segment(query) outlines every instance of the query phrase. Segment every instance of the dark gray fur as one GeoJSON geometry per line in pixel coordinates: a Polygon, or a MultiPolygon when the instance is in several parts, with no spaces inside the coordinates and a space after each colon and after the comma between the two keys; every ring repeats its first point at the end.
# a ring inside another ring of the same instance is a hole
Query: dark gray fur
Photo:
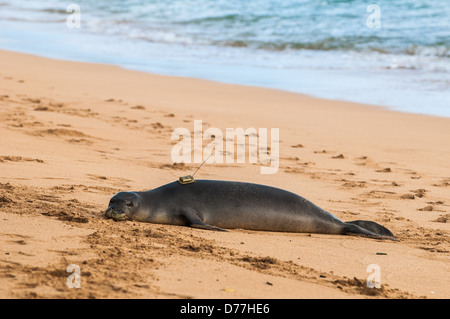
{"type": "Polygon", "coordinates": [[[177,182],[171,183],[146,192],[121,192],[112,197],[105,216],[118,220],[128,219],[146,222],[188,226],[205,229],[220,230],[238,228],[252,230],[292,232],[334,234],[349,234],[388,239],[395,239],[392,233],[384,227],[374,222],[368,221],[362,221],[344,222],[333,215],[300,196],[282,189],[250,183],[207,180],[198,180],[193,183],[183,185],[177,182]]]}

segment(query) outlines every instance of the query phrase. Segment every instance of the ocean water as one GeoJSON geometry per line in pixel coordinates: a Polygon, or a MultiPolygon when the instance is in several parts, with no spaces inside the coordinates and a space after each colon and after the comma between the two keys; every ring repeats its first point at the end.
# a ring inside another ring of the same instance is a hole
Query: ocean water
{"type": "Polygon", "coordinates": [[[79,10],[79,16],[69,6],[71,2],[58,0],[38,1],[16,0],[0,0],[0,48],[62,59],[116,64],[127,68],[162,74],[203,78],[222,82],[267,87],[308,94],[319,97],[367,103],[401,111],[450,117],[450,0],[382,0],[378,1],[348,0],[153,0],[82,0],[74,2],[79,10]]]}

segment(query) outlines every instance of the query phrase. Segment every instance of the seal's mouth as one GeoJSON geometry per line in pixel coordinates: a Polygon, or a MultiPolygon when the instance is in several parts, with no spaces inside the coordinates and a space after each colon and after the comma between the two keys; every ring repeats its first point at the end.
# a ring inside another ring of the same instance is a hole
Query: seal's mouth
{"type": "Polygon", "coordinates": [[[108,208],[105,213],[105,215],[107,218],[111,218],[116,221],[120,221],[127,220],[128,218],[126,214],[127,213],[120,212],[115,210],[111,208],[108,208]]]}

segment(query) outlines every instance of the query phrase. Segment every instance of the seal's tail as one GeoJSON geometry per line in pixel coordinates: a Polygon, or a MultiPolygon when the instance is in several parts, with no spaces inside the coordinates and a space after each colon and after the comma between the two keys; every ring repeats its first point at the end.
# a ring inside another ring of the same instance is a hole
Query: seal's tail
{"type": "Polygon", "coordinates": [[[383,239],[387,239],[396,240],[396,239],[392,232],[385,227],[377,223],[371,221],[367,221],[357,220],[358,221],[345,222],[344,233],[349,234],[361,235],[371,237],[383,239]]]}

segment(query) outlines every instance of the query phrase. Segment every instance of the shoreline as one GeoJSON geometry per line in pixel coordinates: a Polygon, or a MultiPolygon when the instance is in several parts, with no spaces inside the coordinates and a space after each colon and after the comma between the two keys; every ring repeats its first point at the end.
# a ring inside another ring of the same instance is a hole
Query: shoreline
{"type": "Polygon", "coordinates": [[[274,89],[219,83],[206,80],[158,75],[124,69],[118,66],[55,60],[16,52],[0,51],[0,135],[0,170],[0,212],[4,221],[1,231],[0,265],[6,269],[0,276],[0,296],[8,298],[188,298],[379,298],[449,298],[450,288],[444,279],[450,256],[449,234],[450,176],[447,169],[450,158],[450,118],[400,112],[357,103],[321,99],[274,89]],[[389,228],[401,241],[393,243],[358,237],[260,232],[233,230],[225,234],[181,227],[130,222],[118,223],[103,219],[103,211],[111,196],[120,191],[151,189],[193,172],[198,164],[172,165],[170,152],[174,144],[170,137],[176,127],[194,130],[194,120],[203,120],[203,128],[276,128],[280,129],[280,165],[277,174],[261,175],[259,163],[205,164],[195,178],[246,181],[282,188],[301,195],[343,220],[372,220],[389,228]],[[82,277],[82,289],[66,289],[64,273],[68,263],[79,264],[88,276],[82,277]],[[368,275],[366,268],[371,264],[381,265],[383,289],[366,291],[361,287],[368,275]],[[41,230],[57,238],[39,248],[39,243],[47,240],[41,230]],[[190,264],[203,271],[194,280],[190,264]],[[111,273],[118,264],[124,272],[111,273]],[[33,265],[40,268],[33,275],[30,270],[33,265]],[[73,241],[63,240],[72,231],[73,241]]]}
{"type": "Polygon", "coordinates": [[[119,1],[112,1],[106,6],[98,2],[67,6],[56,1],[40,5],[24,2],[4,1],[5,12],[0,17],[0,48],[57,59],[97,63],[110,63],[127,69],[165,75],[205,79],[218,82],[271,88],[333,100],[339,100],[375,105],[415,114],[428,114],[450,118],[449,95],[450,71],[448,60],[449,49],[441,31],[446,24],[444,1],[412,8],[407,3],[385,3],[383,7],[387,15],[382,27],[374,27],[366,18],[370,16],[369,11],[377,7],[360,4],[352,7],[345,3],[287,3],[269,9],[251,2],[244,4],[240,3],[218,4],[211,11],[207,2],[198,3],[200,11],[184,3],[174,8],[171,4],[138,2],[125,6],[119,1]],[[412,10],[424,27],[425,36],[409,32],[412,21],[397,13],[412,10]],[[310,14],[327,17],[331,11],[337,15],[335,20],[324,19],[319,25],[312,20],[310,14]],[[295,15],[282,8],[295,8],[295,15]]]}
{"type": "MultiPolygon", "coordinates": [[[[292,68],[288,65],[280,68],[273,65],[269,66],[267,70],[260,65],[251,65],[251,52],[240,52],[245,56],[242,64],[226,63],[226,59],[221,58],[214,60],[211,65],[205,64],[198,58],[179,60],[158,55],[152,57],[153,63],[147,63],[144,57],[136,55],[135,60],[122,56],[110,59],[109,55],[115,55],[116,51],[98,54],[82,52],[78,52],[76,47],[70,46],[60,53],[56,48],[52,47],[45,49],[35,50],[19,44],[8,44],[4,50],[70,62],[101,64],[115,66],[128,70],[163,76],[186,78],[192,78],[225,84],[246,86],[278,90],[285,92],[304,95],[319,99],[338,100],[357,104],[378,106],[388,110],[450,118],[450,112],[446,107],[446,96],[435,88],[429,87],[430,83],[447,82],[436,74],[428,74],[429,78],[408,69],[393,69],[386,73],[387,67],[381,67],[362,69],[357,75],[354,70],[309,69],[305,66],[292,68]],[[412,87],[403,85],[403,78],[412,78],[424,84],[412,87]],[[347,84],[338,88],[333,84],[338,81],[343,81],[347,84]],[[242,77],[238,77],[234,74],[246,74],[242,77]],[[47,55],[46,50],[53,53],[47,55]],[[352,87],[351,90],[341,88],[352,87]],[[186,68],[187,63],[192,67],[186,68]],[[429,108],[430,102],[434,107],[429,108]]],[[[59,36],[54,35],[46,40],[54,43],[56,47],[65,45],[59,36]]],[[[83,35],[73,34],[68,37],[75,43],[83,39],[83,35]]],[[[89,44],[95,43],[95,35],[87,35],[89,44]]],[[[339,63],[338,56],[330,58],[339,63]]],[[[177,47],[175,51],[182,51],[182,47],[177,47]]],[[[321,60],[320,56],[316,56],[315,60],[321,60]]],[[[314,54],[323,54],[322,51],[314,54]]],[[[350,63],[347,58],[346,63],[350,63]]]]}
{"type": "Polygon", "coordinates": [[[127,67],[119,64],[109,63],[103,63],[92,61],[72,59],[68,58],[43,56],[43,55],[36,53],[31,53],[20,50],[13,50],[0,48],[0,52],[6,52],[15,53],[22,55],[64,62],[86,64],[107,66],[111,67],[115,67],[125,71],[147,74],[151,76],[159,76],[163,78],[172,78],[210,82],[224,85],[253,88],[256,89],[279,91],[281,93],[291,94],[308,97],[308,98],[333,102],[338,102],[362,106],[363,107],[372,107],[379,108],[385,111],[401,113],[412,115],[425,116],[447,119],[450,119],[450,116],[439,115],[405,110],[400,110],[396,107],[391,105],[384,105],[373,103],[368,103],[351,100],[341,99],[336,99],[318,96],[311,94],[294,90],[258,85],[237,83],[205,78],[200,76],[178,75],[168,74],[142,70],[131,67],[127,67]]]}

